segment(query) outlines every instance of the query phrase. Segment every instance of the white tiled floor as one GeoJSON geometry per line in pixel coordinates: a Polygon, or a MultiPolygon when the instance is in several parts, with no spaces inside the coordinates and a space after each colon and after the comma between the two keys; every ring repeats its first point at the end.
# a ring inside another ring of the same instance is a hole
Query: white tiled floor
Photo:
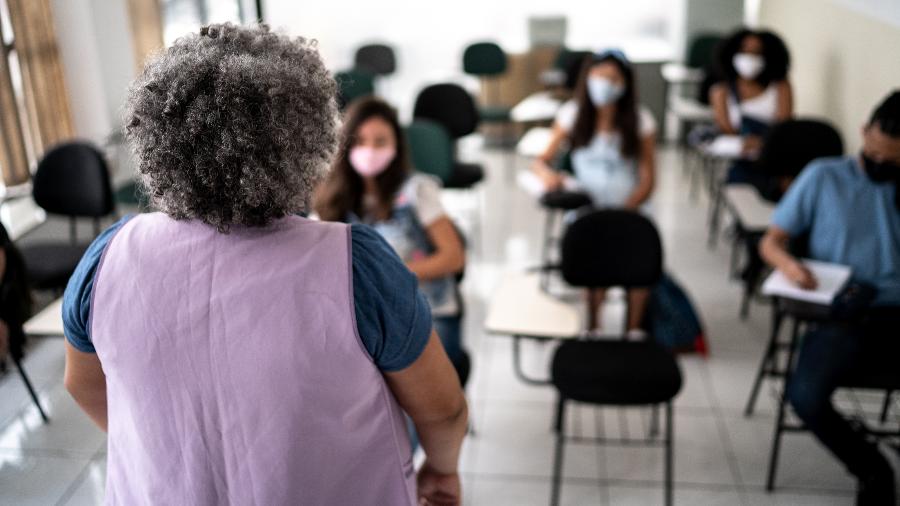
{"type": "MultiPolygon", "coordinates": [[[[685,385],[676,402],[676,503],[690,505],[823,505],[851,504],[854,484],[840,466],[807,435],[789,435],[785,438],[776,494],[763,489],[774,416],[772,388],[768,385],[761,392],[756,415],[748,420],[741,414],[768,330],[768,311],[756,303],[747,322],[737,318],[740,288],[727,277],[727,248],[707,249],[705,231],[706,201],[690,202],[678,155],[663,148],[660,159],[658,184],[653,211],[664,239],[667,269],[688,289],[701,312],[709,334],[711,357],[682,356],[685,385]]],[[[448,206],[470,233],[471,250],[464,290],[467,303],[466,342],[473,355],[474,370],[468,390],[475,433],[466,442],[461,463],[466,505],[542,505],[548,502],[552,453],[551,423],[554,399],[551,388],[526,386],[513,376],[510,339],[485,335],[482,328],[486,302],[502,272],[537,265],[542,216],[534,200],[514,187],[503,154],[493,151],[482,152],[474,141],[465,150],[485,163],[488,179],[479,195],[447,195],[448,206]],[[480,212],[480,231],[472,228],[472,214],[480,212]]],[[[15,373],[0,378],[0,505],[56,504],[83,505],[100,503],[105,475],[105,445],[103,435],[81,414],[62,388],[63,354],[60,339],[36,341],[25,363],[53,420],[43,425],[15,373]]],[[[575,442],[567,447],[563,504],[648,505],[662,502],[662,452],[655,448],[597,446],[575,442]]],[[[643,435],[649,421],[645,411],[598,410],[580,406],[570,411],[569,429],[589,436],[601,428],[606,435],[643,435]]],[[[532,345],[525,349],[526,366],[536,374],[544,373],[553,345],[532,345]]]]}

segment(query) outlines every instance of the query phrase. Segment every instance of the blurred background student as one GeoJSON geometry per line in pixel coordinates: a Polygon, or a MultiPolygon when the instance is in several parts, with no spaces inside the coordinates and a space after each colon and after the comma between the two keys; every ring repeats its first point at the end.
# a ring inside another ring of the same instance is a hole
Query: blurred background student
{"type": "Polygon", "coordinates": [[[345,114],[339,149],[328,178],[318,191],[315,209],[322,220],[364,223],[371,226],[384,238],[419,281],[419,286],[429,303],[435,328],[451,361],[458,368],[462,357],[461,332],[461,311],[455,277],[465,267],[465,253],[460,235],[443,208],[440,198],[440,183],[433,177],[411,171],[407,143],[393,108],[381,99],[366,96],[350,104],[345,114]]]}
{"type": "Polygon", "coordinates": [[[765,260],[801,287],[815,289],[817,281],[811,271],[788,251],[789,240],[804,238],[811,259],[850,266],[860,294],[875,291],[853,305],[872,304],[857,317],[819,324],[803,338],[797,364],[787,389],[788,399],[804,423],[859,481],[858,505],[895,505],[895,473],[888,460],[898,461],[896,449],[870,443],[862,430],[835,410],[830,399],[844,378],[866,370],[900,381],[897,365],[900,349],[897,330],[900,326],[900,167],[900,91],[895,91],[877,106],[863,130],[863,145],[860,153],[845,157],[820,159],[810,164],[791,187],[774,214],[771,226],[761,244],[761,252],[765,260]]]}
{"type": "MultiPolygon", "coordinates": [[[[653,192],[655,181],[656,122],[648,111],[639,104],[633,67],[622,51],[611,49],[589,56],[584,62],[575,93],[575,98],[564,104],[556,116],[551,139],[545,151],[533,164],[532,170],[542,181],[547,191],[560,190],[568,176],[552,166],[560,155],[570,158],[576,186],[588,194],[596,207],[622,208],[638,211],[645,205],[653,192]]],[[[631,289],[628,293],[629,313],[628,332],[639,332],[649,294],[648,289],[631,289]]],[[[601,323],[598,314],[606,292],[601,289],[589,290],[589,329],[598,329],[601,323]]]]}
{"type": "Polygon", "coordinates": [[[787,48],[782,39],[772,32],[743,29],[733,33],[721,43],[716,56],[718,72],[722,80],[710,88],[710,103],[713,109],[715,123],[720,134],[742,136],[741,158],[734,163],[728,171],[727,183],[751,183],[764,196],[775,199],[785,190],[779,187],[777,179],[754,170],[752,162],[761,149],[764,136],[774,124],[790,118],[793,113],[793,92],[788,77],[790,58],[787,48]]]}

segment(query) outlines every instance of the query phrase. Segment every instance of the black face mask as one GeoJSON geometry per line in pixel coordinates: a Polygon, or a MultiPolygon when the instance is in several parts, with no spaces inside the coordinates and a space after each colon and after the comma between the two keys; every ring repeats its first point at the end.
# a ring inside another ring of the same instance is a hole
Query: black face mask
{"type": "Polygon", "coordinates": [[[900,165],[888,162],[877,162],[863,153],[860,154],[863,162],[863,167],[868,177],[875,183],[882,183],[891,182],[900,183],[900,165]]]}

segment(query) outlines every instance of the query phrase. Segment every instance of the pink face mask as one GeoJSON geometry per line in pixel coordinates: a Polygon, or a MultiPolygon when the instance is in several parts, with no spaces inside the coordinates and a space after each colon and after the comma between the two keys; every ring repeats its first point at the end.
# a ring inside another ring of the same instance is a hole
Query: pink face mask
{"type": "Polygon", "coordinates": [[[383,172],[393,160],[395,156],[395,147],[387,147],[375,148],[363,146],[352,147],[349,156],[349,160],[353,168],[363,177],[373,177],[383,172]]]}

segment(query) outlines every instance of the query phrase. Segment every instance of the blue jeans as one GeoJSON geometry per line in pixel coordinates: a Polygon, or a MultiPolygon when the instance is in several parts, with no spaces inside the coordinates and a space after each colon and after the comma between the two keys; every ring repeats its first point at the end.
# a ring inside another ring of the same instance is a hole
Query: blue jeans
{"type": "Polygon", "coordinates": [[[900,372],[897,367],[900,350],[900,336],[895,334],[900,322],[900,307],[873,309],[866,320],[856,325],[831,323],[819,325],[804,336],[796,366],[787,389],[787,396],[797,415],[822,444],[836,456],[854,476],[863,481],[878,477],[890,476],[890,467],[875,445],[867,440],[864,433],[836,411],[831,401],[832,395],[848,375],[857,375],[860,371],[875,372],[881,377],[894,376],[900,385],[900,372]]]}
{"type": "Polygon", "coordinates": [[[433,318],[433,325],[434,329],[438,334],[450,361],[455,365],[457,365],[462,355],[461,332],[461,318],[458,314],[451,316],[442,316],[433,318]]]}

